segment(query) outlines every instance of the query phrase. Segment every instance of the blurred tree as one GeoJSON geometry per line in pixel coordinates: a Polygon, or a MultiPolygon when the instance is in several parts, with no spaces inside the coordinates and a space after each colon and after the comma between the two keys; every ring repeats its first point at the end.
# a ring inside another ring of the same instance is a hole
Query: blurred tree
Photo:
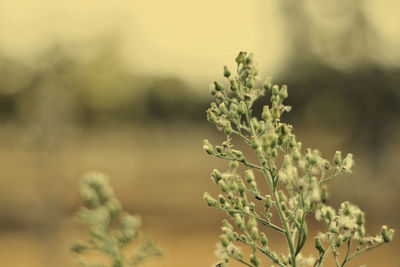
{"type": "Polygon", "coordinates": [[[351,138],[348,142],[366,142],[373,153],[379,153],[399,125],[400,103],[400,68],[388,68],[374,56],[377,49],[384,49],[364,10],[365,3],[361,1],[302,1],[280,1],[282,12],[287,23],[288,33],[292,51],[285,69],[281,75],[292,89],[291,100],[293,105],[307,121],[311,121],[325,127],[332,125],[338,127],[341,123],[351,130],[351,138]]]}

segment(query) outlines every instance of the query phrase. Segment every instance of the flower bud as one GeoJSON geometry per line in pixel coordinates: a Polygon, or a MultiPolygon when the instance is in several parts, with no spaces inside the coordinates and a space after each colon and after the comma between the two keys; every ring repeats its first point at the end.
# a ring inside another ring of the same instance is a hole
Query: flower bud
{"type": "Polygon", "coordinates": [[[271,114],[269,109],[269,105],[268,107],[267,105],[263,107],[262,118],[264,120],[268,122],[271,118],[271,114]]]}
{"type": "Polygon", "coordinates": [[[279,93],[279,97],[282,99],[286,99],[288,97],[287,86],[285,85],[283,85],[280,90],[279,93]]]}
{"type": "Polygon", "coordinates": [[[264,201],[264,206],[267,211],[269,211],[267,210],[271,207],[272,203],[272,200],[270,195],[266,195],[264,201]]]}
{"type": "Polygon", "coordinates": [[[244,63],[246,52],[239,52],[239,53],[235,60],[237,64],[244,63]]]}
{"type": "Polygon", "coordinates": [[[242,152],[238,150],[232,149],[231,151],[234,156],[239,159],[244,159],[243,154],[242,152]]]}
{"type": "Polygon", "coordinates": [[[255,180],[251,181],[250,185],[251,191],[255,192],[256,194],[258,192],[257,187],[257,185],[255,181],[253,181],[255,180]]]}
{"type": "Polygon", "coordinates": [[[386,225],[385,225],[383,226],[382,226],[381,230],[381,234],[384,242],[391,242],[393,237],[394,231],[393,229],[388,230],[386,225]]]}
{"type": "Polygon", "coordinates": [[[214,124],[217,123],[217,117],[212,110],[208,109],[206,112],[207,116],[207,120],[212,123],[214,124]]]}
{"type": "Polygon", "coordinates": [[[244,220],[243,219],[240,215],[241,214],[236,213],[234,216],[234,220],[236,225],[243,231],[245,230],[244,220]]]}
{"type": "Polygon", "coordinates": [[[357,219],[356,223],[359,225],[364,225],[365,223],[365,216],[363,212],[360,212],[357,217],[357,219]]]}
{"type": "Polygon", "coordinates": [[[249,169],[245,171],[245,179],[247,183],[250,183],[255,180],[254,172],[250,169],[249,169]]]}
{"type": "Polygon", "coordinates": [[[230,161],[229,166],[230,168],[234,169],[238,168],[238,162],[236,161],[230,161]]]}
{"type": "Polygon", "coordinates": [[[278,108],[272,108],[271,113],[272,117],[274,120],[278,120],[280,118],[281,114],[278,108]]]}
{"type": "Polygon", "coordinates": [[[236,80],[234,79],[230,79],[230,89],[233,91],[237,91],[238,89],[238,84],[236,80]]]}
{"type": "Polygon", "coordinates": [[[251,65],[254,61],[254,56],[252,53],[246,58],[245,63],[247,65],[251,65]]]}
{"type": "Polygon", "coordinates": [[[205,192],[203,196],[203,197],[206,202],[208,206],[216,207],[217,205],[217,200],[216,200],[212,197],[206,192],[205,192]]]}
{"type": "Polygon", "coordinates": [[[219,105],[219,109],[222,114],[227,114],[228,112],[228,110],[224,102],[223,102],[219,105]]]}
{"type": "Polygon", "coordinates": [[[261,232],[260,237],[260,241],[263,247],[265,248],[267,245],[268,244],[268,240],[264,232],[261,232]]]}
{"type": "Polygon", "coordinates": [[[221,189],[224,193],[227,193],[228,189],[228,187],[224,180],[219,180],[218,184],[220,185],[221,189]]]}
{"type": "Polygon", "coordinates": [[[266,91],[267,90],[271,89],[272,85],[272,79],[271,77],[267,77],[263,85],[263,87],[266,91]]]}
{"type": "Polygon", "coordinates": [[[214,82],[215,88],[215,90],[218,92],[220,92],[224,90],[223,86],[216,81],[214,82]]]}
{"type": "Polygon", "coordinates": [[[219,202],[223,205],[226,203],[226,200],[223,195],[219,194],[218,197],[219,202]]]}
{"type": "Polygon", "coordinates": [[[240,101],[238,108],[238,110],[237,110],[239,114],[244,114],[246,110],[246,103],[245,105],[244,101],[240,101]]]}
{"type": "Polygon", "coordinates": [[[214,169],[211,174],[211,177],[214,182],[218,184],[218,183],[222,178],[222,174],[216,169],[214,169]]]}
{"type": "Polygon", "coordinates": [[[254,86],[254,82],[253,78],[249,77],[246,81],[246,87],[250,89],[254,86]]]}
{"type": "Polygon", "coordinates": [[[246,187],[245,184],[244,184],[242,179],[239,179],[238,182],[238,190],[240,195],[243,196],[244,196],[244,192],[246,191],[246,187]]]}
{"type": "Polygon", "coordinates": [[[275,84],[272,88],[272,94],[273,96],[277,96],[279,93],[279,87],[276,85],[275,84]]]}
{"type": "Polygon", "coordinates": [[[224,70],[223,73],[224,77],[229,78],[231,74],[228,68],[226,67],[228,66],[224,66],[224,70]]]}
{"type": "Polygon", "coordinates": [[[232,134],[233,130],[230,124],[229,122],[229,124],[225,126],[224,131],[224,133],[228,136],[230,136],[232,134]]]}
{"type": "Polygon", "coordinates": [[[220,241],[223,247],[227,247],[230,243],[226,236],[223,234],[221,235],[220,236],[220,241]]]}
{"type": "Polygon", "coordinates": [[[340,247],[341,246],[343,242],[343,238],[340,236],[339,236],[336,241],[336,245],[335,243],[336,247],[340,247]]]}
{"type": "Polygon", "coordinates": [[[214,150],[212,146],[206,138],[204,141],[203,139],[203,149],[206,153],[210,155],[214,154],[214,150]]]}
{"type": "Polygon", "coordinates": [[[334,156],[333,161],[335,165],[339,165],[341,162],[341,153],[340,151],[336,151],[334,156]]]}
{"type": "Polygon", "coordinates": [[[343,161],[343,167],[347,172],[351,172],[351,169],[354,165],[353,155],[350,152],[343,161]]]}
{"type": "Polygon", "coordinates": [[[253,226],[250,231],[251,238],[254,240],[257,240],[258,238],[258,228],[255,226],[253,226]]]}
{"type": "Polygon", "coordinates": [[[238,190],[238,185],[236,181],[235,180],[231,181],[231,182],[229,187],[231,191],[235,191],[238,190]]]}
{"type": "Polygon", "coordinates": [[[298,161],[301,157],[301,155],[298,148],[296,146],[294,149],[293,147],[292,154],[292,159],[296,161],[298,161]]]}

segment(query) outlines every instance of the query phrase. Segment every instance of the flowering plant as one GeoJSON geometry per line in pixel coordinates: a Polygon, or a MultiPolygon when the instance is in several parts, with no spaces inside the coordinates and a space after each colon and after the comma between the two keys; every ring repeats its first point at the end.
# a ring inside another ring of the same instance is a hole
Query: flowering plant
{"type": "Polygon", "coordinates": [[[267,78],[263,84],[258,87],[257,74],[252,55],[241,51],[236,58],[237,76],[234,77],[225,65],[223,73],[229,84],[229,89],[215,81],[209,93],[216,98],[207,111],[207,119],[226,135],[226,140],[220,145],[212,146],[208,140],[204,140],[203,149],[207,154],[229,161],[229,171],[224,172],[214,169],[211,174],[212,181],[217,184],[222,192],[215,198],[208,193],[204,193],[204,199],[209,206],[220,209],[230,217],[231,221],[224,220],[222,224],[222,234],[217,245],[217,252],[221,261],[218,266],[226,266],[231,258],[248,266],[260,266],[263,255],[277,266],[321,266],[328,255],[332,252],[337,267],[345,265],[361,253],[391,241],[395,231],[384,226],[376,237],[366,236],[364,213],[356,206],[345,200],[337,211],[325,203],[328,197],[327,183],[333,178],[343,173],[350,173],[354,163],[352,154],[347,154],[343,160],[339,150],[334,154],[332,163],[322,157],[318,150],[307,149],[303,150],[292,131],[292,126],[280,120],[282,114],[290,111],[291,107],[284,104],[284,100],[288,97],[287,85],[278,86],[273,84],[271,78],[267,78]],[[327,224],[327,233],[320,233],[314,239],[318,254],[316,258],[303,256],[301,252],[308,237],[307,219],[313,212],[317,220],[327,224]],[[268,242],[267,231],[278,231],[286,240],[288,252],[279,254],[273,250],[273,245],[268,242]],[[251,148],[258,162],[253,162],[241,150],[235,149],[231,139],[237,137],[251,148]],[[259,98],[270,94],[271,105],[264,106],[260,117],[253,113],[253,104],[259,98]],[[249,257],[245,257],[237,244],[249,246],[252,252],[249,257]],[[259,177],[254,172],[260,173],[267,188],[260,188],[259,177]],[[339,248],[346,246],[344,255],[339,255],[339,248]],[[246,168],[243,172],[239,169],[240,164],[246,168]]]}
{"type": "Polygon", "coordinates": [[[141,236],[141,220],[139,216],[129,214],[123,210],[119,201],[115,196],[113,190],[108,183],[108,179],[104,174],[96,172],[86,174],[80,187],[80,194],[85,202],[86,206],[81,208],[77,213],[77,218],[83,223],[87,225],[90,238],[85,242],[81,241],[77,242],[71,249],[76,255],[79,266],[90,267],[104,267],[104,264],[89,264],[81,255],[88,251],[94,251],[107,256],[110,258],[112,267],[134,267],[139,265],[148,258],[161,255],[161,252],[152,239],[146,239],[138,246],[136,250],[128,255],[127,248],[130,244],[141,236]]]}

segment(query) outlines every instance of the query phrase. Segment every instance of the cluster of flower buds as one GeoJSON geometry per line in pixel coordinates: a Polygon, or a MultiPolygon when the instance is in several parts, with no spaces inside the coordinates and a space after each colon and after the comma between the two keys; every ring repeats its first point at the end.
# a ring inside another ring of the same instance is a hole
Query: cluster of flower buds
{"type": "MultiPolygon", "coordinates": [[[[355,239],[365,243],[372,239],[365,238],[364,215],[350,204],[344,204],[337,214],[332,208],[325,206],[328,196],[326,183],[334,177],[342,173],[350,173],[354,164],[353,155],[349,154],[342,160],[341,152],[336,152],[331,163],[322,157],[318,150],[302,149],[302,143],[297,141],[292,131],[292,126],[281,121],[282,114],[291,110],[291,106],[286,106],[283,102],[288,96],[287,85],[279,86],[273,83],[271,78],[267,78],[263,84],[258,82],[253,56],[241,51],[236,58],[237,72],[235,77],[225,65],[223,75],[227,80],[227,90],[220,82],[213,82],[210,92],[215,98],[206,112],[208,120],[226,135],[226,140],[220,145],[213,146],[206,138],[203,143],[203,149],[207,154],[229,161],[230,171],[223,173],[215,169],[210,176],[219,187],[221,192],[216,199],[205,192],[204,199],[208,205],[222,210],[228,214],[241,234],[236,233],[224,222],[223,233],[218,249],[224,267],[231,258],[250,266],[259,266],[260,259],[256,252],[263,254],[279,266],[309,266],[311,261],[300,254],[307,238],[306,219],[308,214],[317,211],[317,216],[328,224],[330,237],[336,236],[333,244],[355,239]],[[266,235],[258,229],[257,223],[262,226],[283,233],[288,241],[289,254],[279,256],[268,247],[266,235]],[[248,160],[255,157],[248,157],[241,151],[233,148],[232,136],[236,136],[243,140],[254,153],[259,162],[254,164],[248,160]],[[253,104],[256,99],[270,94],[271,105],[264,105],[261,115],[253,114],[253,104]],[[233,242],[240,242],[251,247],[253,253],[246,259],[233,242]],[[268,186],[267,190],[258,188],[255,171],[263,175],[268,186]],[[276,210],[282,224],[278,226],[271,222],[272,209],[276,210]],[[241,178],[238,168],[239,164],[247,168],[241,178]],[[257,205],[252,201],[259,201],[263,205],[257,205]],[[348,209],[351,215],[347,214],[348,209]]],[[[314,240],[320,257],[326,253],[321,235],[314,240]]],[[[380,240],[390,241],[394,231],[383,228],[380,240]]]]}
{"type": "Polygon", "coordinates": [[[138,263],[151,256],[160,255],[160,251],[151,239],[146,240],[139,249],[137,253],[128,258],[121,250],[139,236],[141,224],[141,220],[139,216],[131,215],[123,210],[120,203],[116,198],[113,189],[109,186],[108,178],[104,174],[96,172],[91,172],[84,177],[80,187],[80,194],[86,204],[86,207],[81,207],[77,214],[77,218],[83,223],[88,225],[89,234],[92,238],[86,242],[81,241],[75,244],[71,249],[77,254],[79,263],[83,266],[89,266],[80,255],[85,251],[90,250],[105,254],[110,255],[114,266],[136,266],[134,262],[138,263]]]}

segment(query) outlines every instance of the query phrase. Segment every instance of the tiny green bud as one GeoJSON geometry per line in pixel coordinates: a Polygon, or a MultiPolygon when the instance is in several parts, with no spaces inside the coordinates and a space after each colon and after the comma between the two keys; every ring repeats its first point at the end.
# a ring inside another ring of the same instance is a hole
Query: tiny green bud
{"type": "Polygon", "coordinates": [[[335,165],[339,165],[341,162],[341,153],[340,151],[336,151],[334,156],[333,161],[335,165]]]}
{"type": "Polygon", "coordinates": [[[234,156],[239,159],[243,159],[243,154],[242,152],[238,150],[232,149],[231,151],[234,156]]]}
{"type": "Polygon", "coordinates": [[[250,89],[254,86],[254,82],[253,78],[249,77],[246,81],[246,86],[250,89]]]}
{"type": "Polygon", "coordinates": [[[268,107],[267,105],[263,107],[262,118],[264,120],[268,122],[271,118],[271,114],[269,109],[269,105],[268,107]]]}
{"type": "Polygon", "coordinates": [[[248,219],[247,227],[250,229],[257,226],[257,222],[255,217],[254,216],[250,216],[249,221],[248,219]]]}
{"type": "Polygon", "coordinates": [[[271,157],[276,158],[277,156],[277,150],[276,149],[272,149],[271,153],[271,157]]]}
{"type": "Polygon", "coordinates": [[[234,79],[230,79],[230,89],[233,91],[237,91],[238,89],[238,84],[236,80],[234,79]]]}
{"type": "Polygon", "coordinates": [[[279,87],[276,85],[275,84],[272,88],[272,94],[273,96],[277,96],[279,93],[279,87]]]}
{"type": "Polygon", "coordinates": [[[235,60],[237,64],[244,63],[245,59],[246,52],[239,52],[239,53],[235,60]]]}
{"type": "Polygon", "coordinates": [[[246,62],[246,65],[249,65],[253,63],[254,61],[253,57],[254,57],[252,53],[246,58],[245,64],[246,62]]]}
{"type": "Polygon", "coordinates": [[[239,166],[237,161],[230,161],[229,166],[230,168],[235,169],[239,167],[237,166],[239,166]]]}
{"type": "Polygon", "coordinates": [[[227,66],[224,66],[224,70],[223,73],[224,77],[229,78],[231,74],[227,66]]]}
{"type": "Polygon", "coordinates": [[[218,184],[218,183],[222,178],[222,174],[216,169],[214,169],[211,174],[211,177],[214,182],[218,184]]]}
{"type": "Polygon", "coordinates": [[[254,148],[254,150],[258,148],[259,146],[257,139],[255,136],[251,136],[251,146],[253,150],[254,148]]]}
{"type": "Polygon", "coordinates": [[[212,146],[206,138],[204,141],[203,139],[203,149],[207,154],[212,155],[214,154],[214,150],[212,146]]]}
{"type": "Polygon", "coordinates": [[[257,192],[258,192],[257,185],[256,181],[252,180],[254,181],[251,181],[250,186],[252,190],[250,191],[257,192]]]}
{"type": "Polygon", "coordinates": [[[253,240],[257,240],[258,238],[258,228],[255,226],[253,226],[250,231],[250,234],[253,240]]]}
{"type": "Polygon", "coordinates": [[[246,105],[244,101],[240,101],[238,108],[238,110],[237,110],[239,114],[244,114],[246,110],[246,105]]]}
{"type": "Polygon", "coordinates": [[[229,122],[229,124],[225,126],[224,131],[224,133],[228,136],[230,136],[232,134],[233,130],[230,124],[229,122]]]}
{"type": "Polygon", "coordinates": [[[296,161],[298,161],[301,157],[301,155],[298,148],[296,146],[294,149],[293,147],[292,154],[292,159],[296,161]]]}
{"type": "Polygon", "coordinates": [[[288,97],[287,86],[285,85],[283,85],[280,90],[279,93],[279,97],[282,99],[286,99],[288,97]]]}
{"type": "Polygon", "coordinates": [[[223,247],[227,247],[230,243],[226,236],[223,234],[221,235],[220,236],[220,241],[223,246],[223,247]]]}
{"type": "Polygon", "coordinates": [[[279,201],[282,202],[287,202],[287,198],[282,190],[279,190],[278,193],[279,201]]]}
{"type": "Polygon", "coordinates": [[[219,194],[218,197],[219,202],[223,205],[226,203],[226,200],[223,195],[219,194]]]}
{"type": "Polygon", "coordinates": [[[222,180],[222,179],[218,181],[219,186],[220,184],[221,190],[225,193],[227,193],[228,189],[228,187],[224,180],[222,180]]]}
{"type": "Polygon", "coordinates": [[[264,232],[261,232],[260,237],[260,241],[263,247],[265,248],[267,245],[268,244],[268,240],[264,232]]]}
{"type": "Polygon", "coordinates": [[[247,183],[250,183],[255,180],[254,172],[250,169],[249,169],[245,171],[245,179],[247,183]]]}
{"type": "Polygon", "coordinates": [[[340,236],[339,236],[336,241],[336,245],[335,243],[336,247],[340,247],[341,246],[343,242],[343,238],[340,236]]]}
{"type": "Polygon", "coordinates": [[[272,203],[272,200],[270,195],[266,195],[264,201],[264,206],[267,211],[269,211],[267,210],[271,207],[272,203]]]}
{"type": "Polygon", "coordinates": [[[238,190],[240,195],[243,196],[245,191],[246,191],[246,187],[244,183],[243,184],[243,180],[239,179],[241,180],[238,180],[238,190]]]}
{"type": "Polygon", "coordinates": [[[236,181],[232,181],[230,184],[229,189],[230,187],[230,190],[234,191],[238,190],[238,185],[236,181]]]}
{"type": "Polygon", "coordinates": [[[210,193],[205,192],[203,196],[203,197],[206,202],[208,206],[212,206],[213,207],[217,206],[217,202],[218,204],[217,200],[216,200],[212,197],[208,194],[210,193]]]}
{"type": "Polygon", "coordinates": [[[213,111],[209,109],[206,112],[207,116],[207,120],[212,123],[214,124],[217,123],[217,117],[213,111]]]}
{"type": "Polygon", "coordinates": [[[393,237],[394,231],[393,229],[389,229],[389,231],[386,225],[385,225],[383,226],[382,226],[381,230],[381,234],[384,242],[391,242],[393,237]]]}
{"type": "Polygon", "coordinates": [[[215,87],[210,87],[209,91],[212,96],[215,96],[217,92],[215,89],[215,87]]]}
{"type": "Polygon", "coordinates": [[[280,118],[281,114],[278,108],[272,108],[271,113],[272,117],[274,120],[278,120],[280,118]]]}
{"type": "Polygon", "coordinates": [[[219,106],[219,109],[222,114],[227,114],[228,112],[228,110],[225,104],[224,103],[223,101],[219,106]]]}
{"type": "Polygon", "coordinates": [[[263,85],[263,87],[266,91],[267,90],[271,89],[272,85],[272,79],[271,77],[267,77],[263,85]]]}
{"type": "Polygon", "coordinates": [[[218,92],[220,92],[224,90],[223,86],[216,81],[214,82],[215,88],[215,90],[218,92]]]}
{"type": "Polygon", "coordinates": [[[365,216],[363,212],[360,212],[357,217],[357,219],[356,223],[359,225],[364,225],[365,223],[365,216]]]}

